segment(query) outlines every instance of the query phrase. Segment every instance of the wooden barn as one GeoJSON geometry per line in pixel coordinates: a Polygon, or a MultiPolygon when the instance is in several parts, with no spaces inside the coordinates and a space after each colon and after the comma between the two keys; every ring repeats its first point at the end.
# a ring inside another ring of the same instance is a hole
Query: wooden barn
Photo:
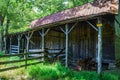
{"type": "Polygon", "coordinates": [[[8,36],[7,43],[5,46],[8,45],[10,46],[5,48],[9,50],[9,53],[22,53],[26,50],[27,52],[34,51],[47,50],[48,53],[54,57],[54,55],[58,59],[65,64],[66,68],[68,66],[72,66],[72,67],[76,65],[78,61],[86,59],[91,59],[97,63],[99,67],[98,68],[98,72],[100,72],[101,66],[101,64],[107,64],[114,63],[118,64],[118,60],[120,60],[120,12],[118,6],[118,0],[95,0],[94,2],[88,3],[81,6],[75,7],[71,9],[67,9],[67,10],[50,15],[36,20],[32,21],[30,25],[31,30],[21,33],[12,34],[8,36]],[[17,50],[13,50],[14,48],[16,49],[17,47],[17,50]]]}

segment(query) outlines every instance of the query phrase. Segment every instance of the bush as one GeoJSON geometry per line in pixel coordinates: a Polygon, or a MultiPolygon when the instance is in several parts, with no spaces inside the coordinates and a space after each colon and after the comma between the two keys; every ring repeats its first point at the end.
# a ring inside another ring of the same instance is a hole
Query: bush
{"type": "Polygon", "coordinates": [[[4,55],[4,52],[0,52],[0,55],[4,55]]]}
{"type": "Polygon", "coordinates": [[[102,80],[118,80],[118,75],[114,75],[110,73],[106,73],[108,72],[102,74],[102,80]]]}
{"type": "Polygon", "coordinates": [[[63,67],[60,63],[57,63],[53,64],[46,64],[42,65],[44,64],[29,67],[28,70],[30,76],[36,80],[114,80],[118,80],[118,76],[108,73],[105,73],[101,75],[103,76],[99,79],[99,74],[98,76],[97,72],[91,71],[92,72],[88,71],[81,71],[83,72],[72,71],[71,69],[63,67]]]}
{"type": "Polygon", "coordinates": [[[60,63],[56,63],[51,65],[49,64],[41,65],[43,64],[40,65],[32,66],[28,69],[29,73],[29,75],[33,77],[34,78],[36,79],[34,80],[40,80],[38,79],[45,80],[56,80],[60,78],[63,78],[67,76],[72,76],[72,71],[68,68],[66,68],[62,66],[61,65],[60,63]]]}

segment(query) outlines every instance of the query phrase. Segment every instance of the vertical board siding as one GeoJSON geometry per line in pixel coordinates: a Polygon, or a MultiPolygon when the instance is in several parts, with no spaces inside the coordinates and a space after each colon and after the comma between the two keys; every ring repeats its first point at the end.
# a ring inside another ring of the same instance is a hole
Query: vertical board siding
{"type": "Polygon", "coordinates": [[[103,59],[106,63],[106,60],[108,62],[112,62],[110,61],[115,59],[115,40],[114,36],[115,38],[114,33],[115,33],[114,28],[107,24],[108,25],[104,25],[103,28],[103,59]]]}
{"type": "MultiPolygon", "coordinates": [[[[83,59],[91,57],[95,59],[96,59],[97,53],[96,55],[97,51],[97,36],[98,34],[96,30],[95,30],[89,25],[85,22],[79,22],[74,29],[70,32],[69,37],[69,56],[68,56],[70,60],[75,61],[81,59],[83,59]]],[[[114,49],[114,31],[113,27],[109,26],[110,25],[107,25],[103,26],[103,59],[114,59],[115,52],[114,49]]],[[[61,31],[62,32],[53,31],[55,30],[50,30],[46,36],[45,37],[45,48],[54,49],[61,49],[65,48],[65,34],[61,31]]],[[[33,35],[31,39],[31,40],[33,43],[30,42],[30,48],[37,48],[37,49],[41,48],[41,37],[38,33],[37,30],[33,35]]],[[[69,24],[69,28],[70,27],[74,24],[69,24]]]]}

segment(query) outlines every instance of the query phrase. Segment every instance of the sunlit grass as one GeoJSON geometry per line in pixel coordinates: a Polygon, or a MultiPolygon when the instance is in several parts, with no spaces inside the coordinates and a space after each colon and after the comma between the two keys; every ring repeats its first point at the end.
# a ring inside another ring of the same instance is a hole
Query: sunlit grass
{"type": "Polygon", "coordinates": [[[102,80],[100,79],[105,80],[118,80],[118,75],[113,74],[111,73],[105,72],[101,75],[103,76],[101,77],[96,73],[98,72],[92,71],[79,71],[81,72],[71,70],[71,69],[63,67],[60,63],[57,63],[53,64],[48,64],[40,65],[32,66],[28,69],[29,73],[30,76],[36,80],[102,80]]]}
{"type": "MultiPolygon", "coordinates": [[[[0,80],[29,80],[29,75],[28,77],[27,68],[26,70],[24,66],[23,68],[15,69],[6,71],[0,72],[0,80]]],[[[0,64],[0,69],[3,69],[16,66],[24,65],[25,64],[24,60],[23,62],[12,63],[1,65],[0,64]]],[[[23,59],[24,58],[21,58],[16,56],[14,57],[4,58],[0,58],[0,62],[7,61],[11,61],[23,59]]],[[[26,62],[29,64],[32,63],[37,62],[37,60],[33,60],[31,61],[31,60],[26,62]]]]}
{"type": "MultiPolygon", "coordinates": [[[[0,80],[99,80],[99,76],[96,71],[74,71],[68,68],[66,68],[59,63],[50,64],[46,63],[42,63],[42,64],[33,65],[26,68],[28,69],[25,69],[25,67],[17,69],[5,71],[4,72],[0,72],[0,80]]],[[[112,71],[104,71],[101,78],[103,80],[119,80],[118,77],[120,73],[119,71],[120,71],[120,70],[114,70],[112,71]]],[[[0,65],[0,69],[10,67],[23,65],[25,64],[24,60],[23,62],[13,63],[8,64],[0,65]]],[[[0,57],[0,62],[3,61],[8,61],[17,60],[24,59],[19,57],[15,56],[17,57],[1,58],[0,57]]],[[[36,60],[31,60],[33,61],[29,61],[26,63],[33,63],[38,61],[36,60]]]]}

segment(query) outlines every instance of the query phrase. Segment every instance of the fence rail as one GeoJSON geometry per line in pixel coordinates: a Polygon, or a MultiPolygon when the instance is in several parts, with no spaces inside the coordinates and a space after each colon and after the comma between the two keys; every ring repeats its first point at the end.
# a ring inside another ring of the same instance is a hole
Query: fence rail
{"type": "Polygon", "coordinates": [[[0,58],[8,58],[17,56],[21,58],[20,59],[16,60],[4,61],[0,61],[0,65],[9,64],[11,64],[23,62],[23,64],[20,64],[16,66],[13,66],[5,68],[0,69],[0,73],[1,72],[5,71],[19,68],[23,67],[28,68],[26,67],[32,65],[44,62],[42,60],[43,57],[44,59],[44,56],[40,54],[45,52],[42,50],[41,51],[37,52],[39,51],[35,52],[24,53],[14,54],[10,54],[0,55],[0,58]],[[39,56],[34,56],[30,57],[28,56],[32,54],[39,54],[39,56]],[[38,62],[36,62],[29,63],[27,62],[31,60],[35,60],[38,62]],[[22,56],[23,57],[21,57],[21,56],[22,56]]]}
{"type": "Polygon", "coordinates": [[[27,66],[34,65],[35,64],[42,63],[44,59],[44,61],[54,62],[58,59],[59,60],[58,56],[59,58],[59,55],[64,54],[64,52],[65,48],[62,49],[47,49],[43,50],[39,49],[40,50],[36,49],[33,49],[29,50],[29,53],[18,53],[10,54],[0,55],[0,58],[8,58],[15,57],[16,56],[21,58],[17,60],[12,60],[8,61],[10,60],[4,61],[0,61],[0,66],[3,65],[10,64],[14,64],[18,63],[23,62],[23,63],[16,66],[17,65],[14,65],[11,67],[4,68],[0,69],[0,72],[10,70],[19,68],[23,67],[27,68],[27,66]],[[31,60],[37,60],[37,62],[36,62],[29,63],[27,62],[31,60]]]}

